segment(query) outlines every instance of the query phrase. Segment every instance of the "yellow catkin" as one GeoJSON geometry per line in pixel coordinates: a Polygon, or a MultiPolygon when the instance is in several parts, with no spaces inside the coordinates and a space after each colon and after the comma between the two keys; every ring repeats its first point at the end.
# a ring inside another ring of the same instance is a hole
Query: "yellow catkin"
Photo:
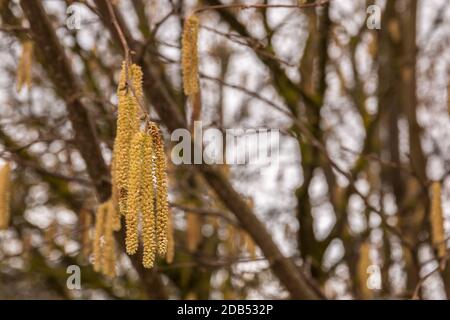
{"type": "Polygon", "coordinates": [[[118,99],[118,107],[117,130],[114,146],[114,158],[115,164],[114,169],[115,181],[118,191],[119,212],[126,215],[127,188],[130,159],[130,149],[131,141],[135,133],[138,132],[140,123],[138,114],[139,106],[139,102],[142,98],[142,72],[139,66],[133,64],[128,69],[125,61],[122,66],[117,93],[118,99]],[[127,72],[128,78],[132,84],[132,87],[127,85],[127,72]]]}
{"type": "Polygon", "coordinates": [[[128,254],[136,254],[138,247],[138,220],[140,208],[140,195],[142,174],[141,174],[143,158],[143,143],[145,139],[145,133],[139,132],[135,134],[131,143],[130,154],[130,166],[129,177],[127,186],[128,190],[127,205],[126,203],[127,208],[125,216],[126,226],[126,250],[128,254]]]}
{"type": "Polygon", "coordinates": [[[11,168],[9,163],[6,163],[0,170],[0,230],[8,228],[10,220],[10,182],[11,168]]]}
{"type": "Polygon", "coordinates": [[[432,183],[431,190],[431,199],[430,220],[431,228],[432,242],[433,246],[437,249],[438,257],[441,259],[445,257],[446,253],[446,247],[444,226],[442,206],[441,205],[441,186],[439,182],[436,181],[432,183]]]}
{"type": "Polygon", "coordinates": [[[141,184],[140,200],[141,204],[142,220],[143,259],[143,265],[145,268],[149,268],[153,267],[157,249],[156,240],[156,227],[155,229],[156,219],[154,205],[154,180],[153,155],[154,151],[153,146],[152,136],[145,134],[143,140],[143,152],[141,168],[141,175],[142,179],[141,184]]]}
{"type": "Polygon", "coordinates": [[[25,232],[22,237],[22,256],[25,262],[28,263],[31,257],[32,245],[32,240],[31,233],[27,232],[25,232]]]}
{"type": "Polygon", "coordinates": [[[196,250],[201,239],[201,223],[200,218],[197,214],[189,212],[186,212],[186,221],[187,225],[186,234],[187,247],[189,251],[194,251],[196,250]]]}
{"type": "Polygon", "coordinates": [[[256,257],[256,245],[252,237],[247,233],[246,236],[246,247],[247,251],[252,259],[255,259],[256,257]]]}
{"type": "Polygon", "coordinates": [[[94,270],[98,272],[102,270],[102,245],[101,241],[104,233],[104,227],[106,216],[106,212],[105,207],[102,203],[97,209],[96,216],[96,221],[94,239],[93,251],[94,255],[94,270]]]}
{"type": "Polygon", "coordinates": [[[150,131],[153,139],[153,147],[155,156],[154,159],[154,172],[156,187],[156,232],[158,248],[158,253],[162,256],[166,255],[167,249],[168,217],[169,213],[168,200],[168,190],[167,175],[166,168],[167,170],[163,141],[159,129],[153,122],[150,127],[150,131]]]}
{"type": "Polygon", "coordinates": [[[113,228],[114,231],[119,231],[121,228],[121,219],[119,209],[118,194],[118,190],[116,180],[115,160],[113,155],[113,157],[111,163],[111,200],[114,211],[114,215],[113,228]]]}
{"type": "Polygon", "coordinates": [[[113,234],[114,220],[115,212],[112,201],[110,200],[104,203],[105,216],[104,237],[103,251],[102,258],[102,270],[104,274],[111,277],[115,277],[115,244],[113,234]]]}
{"type": "Polygon", "coordinates": [[[357,274],[359,281],[359,288],[362,299],[368,299],[373,295],[367,284],[368,276],[368,269],[371,264],[370,259],[370,243],[367,241],[360,245],[358,264],[357,265],[357,274]]]}
{"type": "Polygon", "coordinates": [[[226,246],[230,255],[232,256],[236,254],[237,249],[236,240],[238,233],[237,235],[236,229],[233,225],[229,224],[228,223],[227,228],[228,237],[227,239],[226,246]]]}
{"type": "Polygon", "coordinates": [[[44,240],[47,253],[48,254],[50,254],[53,250],[55,248],[54,243],[55,245],[54,240],[58,232],[58,224],[56,220],[53,220],[47,228],[45,229],[44,234],[44,240]]]}
{"type": "Polygon", "coordinates": [[[81,238],[80,239],[81,244],[82,248],[81,250],[82,256],[85,261],[88,261],[90,255],[92,251],[92,245],[90,231],[92,223],[92,217],[88,210],[84,209],[80,209],[79,220],[79,225],[81,238]]]}
{"type": "Polygon", "coordinates": [[[32,76],[31,70],[32,66],[32,62],[33,42],[28,40],[23,42],[22,48],[22,52],[19,60],[17,72],[17,91],[20,92],[25,85],[29,88],[31,86],[32,76]]]}
{"type": "Polygon", "coordinates": [[[168,223],[167,245],[166,261],[169,265],[173,262],[174,258],[175,240],[174,242],[174,232],[173,219],[172,215],[171,210],[169,210],[168,223]]]}
{"type": "Polygon", "coordinates": [[[197,93],[199,90],[198,67],[198,50],[197,46],[199,29],[199,20],[197,16],[191,14],[185,21],[183,30],[182,41],[182,67],[183,79],[184,93],[187,95],[191,95],[197,93]]]}

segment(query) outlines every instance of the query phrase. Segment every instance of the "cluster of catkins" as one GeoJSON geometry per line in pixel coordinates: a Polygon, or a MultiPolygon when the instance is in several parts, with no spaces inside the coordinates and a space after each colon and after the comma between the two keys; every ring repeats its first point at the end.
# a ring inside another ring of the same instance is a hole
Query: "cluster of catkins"
{"type": "Polygon", "coordinates": [[[136,64],[128,65],[124,62],[122,67],[117,94],[118,98],[118,110],[117,133],[114,145],[112,172],[113,183],[112,210],[116,209],[117,216],[124,215],[126,227],[126,252],[131,255],[137,252],[139,245],[139,238],[141,238],[143,246],[143,265],[147,268],[153,267],[157,255],[164,256],[170,261],[173,254],[172,244],[168,244],[168,240],[173,239],[169,235],[170,219],[169,215],[166,164],[163,141],[158,126],[152,122],[146,122],[142,130],[139,114],[139,105],[143,95],[142,88],[142,71],[136,64]]]}

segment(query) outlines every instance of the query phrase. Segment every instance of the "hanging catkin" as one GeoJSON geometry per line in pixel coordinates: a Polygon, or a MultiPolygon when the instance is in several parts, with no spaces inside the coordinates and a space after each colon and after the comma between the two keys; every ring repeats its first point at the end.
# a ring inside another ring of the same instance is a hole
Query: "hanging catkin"
{"type": "Polygon", "coordinates": [[[145,137],[144,133],[138,131],[132,139],[130,151],[130,168],[128,178],[128,182],[127,186],[128,190],[127,204],[126,202],[127,210],[125,215],[126,227],[126,250],[128,254],[136,254],[138,247],[138,230],[140,206],[142,177],[143,157],[143,149],[145,137]]]}
{"type": "Polygon", "coordinates": [[[5,163],[0,170],[0,230],[8,228],[10,219],[10,182],[11,168],[9,163],[5,163]]]}
{"type": "Polygon", "coordinates": [[[105,205],[101,204],[97,209],[96,216],[96,221],[94,239],[93,251],[94,255],[94,270],[98,272],[101,271],[102,255],[102,244],[101,242],[104,231],[104,227],[106,215],[105,205]]]}
{"type": "Polygon", "coordinates": [[[158,127],[153,122],[150,126],[150,133],[153,138],[153,147],[155,156],[154,159],[154,175],[156,186],[156,231],[158,247],[158,253],[162,256],[166,254],[167,250],[168,217],[169,216],[168,197],[167,175],[166,170],[166,164],[163,141],[158,127]]]}
{"type": "Polygon", "coordinates": [[[106,218],[105,216],[104,239],[103,248],[102,263],[103,273],[108,276],[113,277],[115,276],[115,263],[116,259],[115,254],[115,246],[113,234],[114,220],[115,212],[111,199],[104,204],[105,206],[106,218]]]}
{"type": "Polygon", "coordinates": [[[359,256],[357,266],[357,274],[359,282],[359,288],[361,297],[365,299],[369,299],[372,295],[372,293],[368,286],[367,282],[368,278],[368,269],[371,264],[370,259],[370,241],[366,241],[361,244],[359,251],[359,256]]]}
{"type": "Polygon", "coordinates": [[[113,206],[114,210],[114,214],[113,229],[115,231],[119,231],[121,228],[121,222],[119,208],[118,188],[117,188],[115,164],[116,162],[113,154],[113,156],[111,162],[111,186],[112,190],[111,195],[111,202],[113,206]]]}
{"type": "Polygon", "coordinates": [[[98,206],[96,216],[96,222],[94,240],[94,270],[102,273],[113,278],[115,275],[115,264],[116,260],[115,251],[115,246],[113,234],[113,227],[115,211],[112,201],[108,200],[98,206]]]}
{"type": "Polygon", "coordinates": [[[90,233],[90,229],[92,224],[92,217],[88,210],[83,208],[80,210],[79,219],[80,241],[82,248],[81,252],[84,260],[87,261],[89,260],[89,257],[92,251],[92,245],[90,233]]]}
{"type": "Polygon", "coordinates": [[[256,257],[256,245],[252,237],[247,233],[246,234],[246,247],[247,251],[252,259],[255,259],[256,257]]]}
{"type": "Polygon", "coordinates": [[[186,212],[186,238],[187,246],[188,250],[192,252],[196,250],[201,239],[201,223],[199,215],[195,213],[190,212],[186,212]]]}
{"type": "MultiPolygon", "coordinates": [[[[154,203],[154,188],[153,184],[154,180],[154,170],[156,169],[153,163],[153,156],[154,146],[152,136],[143,133],[143,144],[142,167],[141,174],[142,178],[141,191],[140,193],[141,197],[140,201],[141,203],[142,219],[143,229],[142,234],[143,242],[143,263],[144,267],[149,268],[153,267],[157,248],[156,243],[158,234],[155,228],[156,221],[154,203]]],[[[158,205],[156,207],[158,210],[158,205]]]]}
{"type": "Polygon", "coordinates": [[[174,232],[173,219],[172,215],[171,210],[169,210],[168,223],[167,245],[166,261],[169,265],[173,262],[174,256],[174,249],[175,245],[174,240],[174,232]]]}
{"type": "Polygon", "coordinates": [[[31,71],[32,67],[32,62],[33,42],[28,40],[23,42],[22,47],[22,52],[19,60],[17,72],[17,92],[21,91],[25,84],[30,89],[32,79],[32,75],[31,71]]]}
{"type": "Polygon", "coordinates": [[[117,93],[118,99],[118,107],[117,130],[114,146],[114,171],[115,184],[117,188],[119,208],[121,214],[126,214],[127,188],[129,167],[130,165],[130,149],[131,141],[134,135],[139,129],[139,118],[138,114],[139,106],[139,100],[142,99],[142,72],[139,66],[132,64],[128,69],[126,62],[123,62],[119,82],[117,93]],[[127,74],[131,84],[132,88],[127,84],[127,74]]]}
{"type": "Polygon", "coordinates": [[[183,79],[184,93],[187,95],[191,95],[197,93],[199,90],[198,67],[198,50],[197,46],[199,29],[199,21],[198,17],[194,15],[191,15],[185,20],[184,25],[182,39],[182,67],[183,79]]]}
{"type": "Polygon", "coordinates": [[[441,186],[439,182],[436,181],[432,183],[431,190],[431,201],[430,218],[432,241],[432,245],[436,248],[438,255],[440,259],[444,258],[446,254],[446,247],[444,226],[442,206],[441,205],[441,186]]]}

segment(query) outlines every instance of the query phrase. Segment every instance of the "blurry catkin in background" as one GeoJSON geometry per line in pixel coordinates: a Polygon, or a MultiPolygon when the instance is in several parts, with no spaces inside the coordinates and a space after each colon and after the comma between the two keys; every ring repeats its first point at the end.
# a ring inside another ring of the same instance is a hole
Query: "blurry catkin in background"
{"type": "Polygon", "coordinates": [[[196,250],[201,239],[201,221],[199,215],[195,213],[190,212],[186,212],[186,235],[187,247],[190,252],[192,252],[196,250]]]}
{"type": "Polygon", "coordinates": [[[22,47],[22,52],[19,60],[17,72],[17,92],[20,92],[25,85],[29,88],[31,87],[32,77],[32,65],[33,45],[32,41],[27,40],[23,42],[22,47]]]}
{"type": "Polygon", "coordinates": [[[368,273],[368,269],[371,264],[370,259],[370,242],[366,240],[365,242],[361,244],[359,252],[358,264],[357,265],[357,274],[359,282],[359,288],[362,299],[370,299],[372,296],[372,292],[369,288],[367,282],[369,274],[368,273]]]}
{"type": "Polygon", "coordinates": [[[51,253],[55,248],[55,239],[58,234],[59,225],[56,219],[55,218],[45,230],[44,232],[44,236],[45,250],[47,255],[50,255],[51,253]]]}
{"type": "Polygon", "coordinates": [[[446,251],[446,246],[444,226],[443,213],[441,203],[441,187],[440,182],[436,181],[432,183],[431,190],[431,200],[430,219],[432,238],[432,243],[434,247],[437,251],[438,257],[441,259],[445,257],[446,251]]]}
{"type": "Polygon", "coordinates": [[[115,248],[115,244],[113,234],[115,210],[111,200],[108,200],[105,204],[106,218],[105,216],[104,238],[102,260],[102,270],[105,275],[112,277],[116,276],[115,269],[116,257],[115,248]]]}
{"type": "Polygon", "coordinates": [[[199,29],[199,21],[198,17],[194,15],[191,15],[185,20],[184,25],[182,39],[182,65],[183,81],[184,93],[189,96],[198,92],[199,90],[198,67],[198,50],[197,46],[199,29]]]}
{"type": "Polygon", "coordinates": [[[96,221],[94,237],[93,251],[94,255],[94,270],[98,272],[101,270],[101,260],[102,262],[101,254],[102,256],[101,248],[102,244],[101,243],[103,232],[105,217],[106,211],[105,213],[104,207],[105,206],[101,205],[97,208],[96,217],[96,221]]]}
{"type": "Polygon", "coordinates": [[[10,219],[10,190],[11,168],[9,163],[5,163],[0,170],[0,230],[8,228],[10,219]]]}
{"type": "Polygon", "coordinates": [[[116,180],[115,160],[113,155],[111,162],[111,186],[112,190],[111,195],[111,203],[114,209],[114,213],[113,230],[118,232],[121,228],[121,215],[119,211],[118,194],[118,192],[116,180]]]}
{"type": "Polygon", "coordinates": [[[115,264],[116,260],[115,251],[115,246],[113,234],[113,223],[115,212],[111,199],[98,206],[96,216],[96,222],[94,240],[94,270],[102,273],[113,278],[115,275],[115,264]]]}
{"type": "Polygon", "coordinates": [[[92,224],[92,217],[90,213],[86,208],[81,208],[79,215],[79,226],[80,242],[82,247],[81,252],[82,250],[82,257],[84,261],[89,261],[89,257],[92,252],[92,244],[91,237],[90,233],[92,224]]]}
{"type": "Polygon", "coordinates": [[[174,238],[174,231],[172,214],[170,210],[169,209],[168,216],[168,220],[167,229],[168,227],[167,236],[167,246],[166,261],[169,265],[173,262],[174,258],[174,251],[175,247],[174,238]]]}

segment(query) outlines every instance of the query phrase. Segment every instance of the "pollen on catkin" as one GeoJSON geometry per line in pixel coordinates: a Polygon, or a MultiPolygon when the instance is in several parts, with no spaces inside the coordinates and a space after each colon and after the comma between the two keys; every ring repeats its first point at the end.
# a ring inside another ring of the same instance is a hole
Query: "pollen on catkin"
{"type": "Polygon", "coordinates": [[[10,219],[10,182],[11,168],[9,163],[5,163],[0,170],[0,230],[8,228],[10,219]]]}
{"type": "Polygon", "coordinates": [[[142,98],[142,72],[139,66],[133,64],[127,68],[127,62],[123,62],[117,91],[118,101],[117,131],[114,146],[114,156],[115,183],[117,188],[119,208],[121,214],[126,214],[126,204],[128,191],[127,188],[129,167],[130,161],[129,157],[131,140],[136,132],[138,132],[140,123],[139,118],[139,102],[142,98]],[[130,82],[133,87],[129,86],[130,82]]]}
{"type": "Polygon", "coordinates": [[[191,95],[197,93],[199,90],[198,65],[198,47],[197,47],[199,28],[199,21],[198,17],[194,15],[190,15],[185,21],[184,23],[182,39],[182,65],[183,81],[184,93],[187,95],[191,95]]]}
{"type": "Polygon", "coordinates": [[[156,230],[158,249],[158,253],[161,255],[165,255],[167,251],[168,223],[169,210],[168,201],[168,185],[167,181],[166,162],[163,141],[159,129],[153,122],[150,126],[150,132],[153,140],[154,158],[154,175],[156,186],[156,230]]]}
{"type": "Polygon", "coordinates": [[[431,190],[431,199],[430,218],[432,241],[433,246],[436,248],[437,252],[439,258],[444,258],[446,254],[446,246],[444,226],[442,206],[441,205],[441,186],[439,182],[436,181],[432,183],[431,190]]]}
{"type": "Polygon", "coordinates": [[[128,185],[127,183],[128,194],[126,206],[127,208],[125,215],[126,227],[126,250],[128,254],[136,254],[138,247],[138,236],[139,214],[141,207],[141,202],[140,204],[141,196],[142,173],[143,157],[144,153],[143,150],[145,135],[143,132],[137,132],[134,136],[131,142],[130,153],[130,168],[128,178],[128,185]]]}
{"type": "Polygon", "coordinates": [[[32,75],[31,70],[32,66],[32,62],[33,42],[28,40],[23,42],[22,47],[22,52],[19,60],[17,72],[17,92],[20,92],[25,85],[30,89],[32,79],[32,75]]]}

